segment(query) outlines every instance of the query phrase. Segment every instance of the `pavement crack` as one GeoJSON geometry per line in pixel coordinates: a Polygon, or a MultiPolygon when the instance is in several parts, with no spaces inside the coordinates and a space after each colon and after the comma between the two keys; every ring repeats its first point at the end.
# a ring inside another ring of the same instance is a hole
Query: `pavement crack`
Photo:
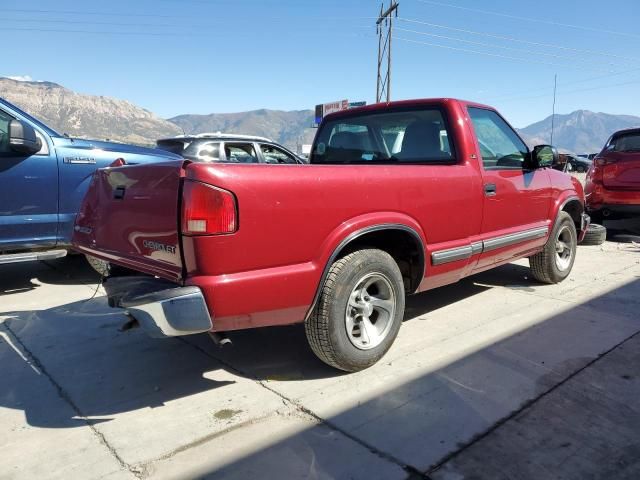
{"type": "Polygon", "coordinates": [[[408,465],[398,458],[388,453],[383,451],[363,440],[343,429],[334,423],[320,416],[300,403],[268,385],[266,382],[249,373],[243,371],[211,353],[211,352],[180,337],[174,337],[178,340],[190,346],[210,358],[214,359],[230,371],[242,377],[250,379],[265,389],[281,398],[285,404],[289,405],[296,409],[306,417],[317,423],[324,425],[348,438],[376,456],[400,467],[409,475],[407,479],[423,479],[430,480],[429,474],[420,471],[415,466],[408,465]]]}
{"type": "Polygon", "coordinates": [[[142,473],[135,468],[126,463],[120,456],[112,445],[107,441],[105,436],[92,424],[90,419],[84,415],[69,395],[47,370],[42,363],[11,328],[9,322],[3,322],[3,326],[12,340],[27,356],[30,364],[36,367],[40,372],[51,384],[62,399],[69,404],[79,419],[85,422],[99,442],[105,447],[118,463],[120,467],[126,470],[138,478],[143,478],[142,473]]]}
{"type": "Polygon", "coordinates": [[[465,443],[457,450],[448,454],[441,460],[427,470],[427,474],[431,474],[475,444],[487,437],[503,425],[523,412],[527,410],[542,399],[564,385],[585,370],[604,358],[612,352],[631,340],[640,335],[640,331],[637,331],[604,352],[598,355],[590,361],[564,378],[560,381],[535,397],[523,403],[520,407],[498,421],[487,430],[475,436],[469,441],[465,443]]]}

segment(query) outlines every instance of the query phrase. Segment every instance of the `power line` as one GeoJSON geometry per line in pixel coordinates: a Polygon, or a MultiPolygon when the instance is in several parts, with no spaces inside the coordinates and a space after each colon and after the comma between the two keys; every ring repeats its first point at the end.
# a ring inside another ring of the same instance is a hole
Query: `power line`
{"type": "MultiPolygon", "coordinates": [[[[559,95],[565,96],[590,91],[600,90],[640,83],[640,78],[615,84],[603,85],[580,89],[576,89],[564,91],[561,90],[556,93],[559,95]]],[[[523,96],[497,100],[492,98],[485,99],[485,101],[489,100],[498,103],[506,103],[523,100],[543,98],[548,98],[553,92],[541,95],[523,96]]]]}
{"type": "MultiPolygon", "coordinates": [[[[638,72],[640,68],[635,68],[628,70],[615,72],[603,75],[594,76],[568,82],[560,83],[560,87],[564,87],[606,78],[638,72]]],[[[495,97],[488,98],[493,101],[501,101],[505,100],[508,101],[514,98],[517,99],[524,98],[520,95],[548,90],[548,87],[539,87],[541,88],[532,89],[495,97]]],[[[541,96],[529,97],[523,97],[526,98],[540,98],[547,95],[539,95],[541,96]]]]}
{"type": "Polygon", "coordinates": [[[593,55],[604,56],[625,60],[640,62],[640,58],[624,56],[607,52],[581,49],[554,44],[529,41],[513,37],[495,34],[487,32],[482,32],[466,29],[458,28],[446,25],[432,23],[414,19],[399,17],[398,20],[404,22],[417,24],[464,33],[492,38],[536,46],[558,49],[593,55]]]}
{"type": "MultiPolygon", "coordinates": [[[[59,19],[24,19],[0,18],[0,22],[4,21],[11,22],[42,23],[46,23],[76,25],[91,25],[114,26],[152,27],[165,28],[171,28],[176,29],[176,23],[132,23],[92,21],[77,20],[59,19]]],[[[189,23],[189,29],[198,28],[211,28],[210,24],[189,23]]],[[[349,28],[365,28],[370,29],[371,25],[349,25],[349,28]]],[[[255,20],[264,21],[264,18],[257,18],[256,16],[255,20]]],[[[5,28],[0,27],[0,31],[5,28]]]]}
{"type": "Polygon", "coordinates": [[[578,29],[588,31],[636,38],[640,38],[640,35],[624,32],[609,30],[605,30],[599,27],[591,27],[579,25],[563,23],[520,16],[498,12],[485,10],[446,3],[430,0],[415,0],[418,2],[432,5],[458,9],[478,13],[531,22],[564,27],[578,29]]]}
{"type": "MultiPolygon", "coordinates": [[[[397,27],[395,28],[400,31],[422,35],[454,41],[479,46],[495,48],[518,52],[561,59],[570,59],[582,63],[595,64],[597,63],[583,60],[574,56],[561,55],[518,48],[505,46],[492,43],[479,42],[442,35],[397,27]]],[[[611,66],[621,66],[614,63],[607,63],[611,66]]]]}
{"type": "Polygon", "coordinates": [[[555,123],[555,109],[556,105],[557,83],[557,74],[555,74],[554,77],[553,103],[552,110],[552,125],[551,130],[550,145],[553,145],[553,139],[555,123]]]}
{"type": "MultiPolygon", "coordinates": [[[[217,34],[214,32],[193,32],[173,31],[169,32],[165,31],[161,32],[143,32],[106,30],[75,30],[48,28],[24,27],[0,27],[0,31],[17,31],[47,33],[80,34],[93,34],[111,36],[170,37],[208,37],[217,35],[222,36],[227,34],[223,32],[217,34]]],[[[347,32],[332,33],[332,36],[353,37],[372,37],[372,34],[363,34],[347,32]]],[[[301,34],[306,35],[308,34],[309,29],[305,29],[301,34]]],[[[294,31],[288,31],[287,34],[289,35],[294,33],[294,31]]],[[[363,28],[370,28],[370,26],[363,26],[363,28]]]]}
{"type": "MultiPolygon", "coordinates": [[[[567,64],[562,64],[537,60],[533,60],[494,53],[475,50],[452,46],[426,42],[394,36],[393,38],[397,40],[434,47],[439,48],[481,55],[518,61],[518,62],[531,63],[567,68],[567,64]]],[[[609,70],[609,72],[614,72],[613,70],[609,70]]],[[[599,67],[597,70],[602,71],[599,67]]]]}
{"type": "MultiPolygon", "coordinates": [[[[141,13],[121,12],[111,12],[68,10],[34,9],[25,9],[3,8],[2,13],[12,12],[17,13],[56,14],[63,15],[86,16],[148,17],[153,18],[158,18],[175,19],[180,18],[184,19],[201,18],[201,15],[186,15],[164,14],[141,13]]],[[[354,16],[350,17],[340,16],[320,16],[300,15],[273,17],[242,15],[243,20],[250,18],[265,20],[283,20],[288,21],[293,18],[302,19],[329,20],[366,20],[377,19],[377,16],[354,16]]],[[[233,20],[237,20],[238,16],[224,16],[216,15],[213,20],[224,21],[233,20]]]]}

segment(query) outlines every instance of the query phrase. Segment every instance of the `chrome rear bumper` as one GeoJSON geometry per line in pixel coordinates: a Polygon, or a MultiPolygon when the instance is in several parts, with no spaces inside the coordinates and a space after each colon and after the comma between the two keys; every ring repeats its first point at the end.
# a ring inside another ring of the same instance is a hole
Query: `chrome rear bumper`
{"type": "Polygon", "coordinates": [[[212,320],[207,308],[205,300],[199,288],[194,286],[180,287],[173,283],[152,277],[142,276],[125,276],[123,277],[110,277],[103,284],[111,307],[126,309],[131,316],[138,321],[148,334],[154,337],[181,336],[206,332],[212,330],[212,320]]]}

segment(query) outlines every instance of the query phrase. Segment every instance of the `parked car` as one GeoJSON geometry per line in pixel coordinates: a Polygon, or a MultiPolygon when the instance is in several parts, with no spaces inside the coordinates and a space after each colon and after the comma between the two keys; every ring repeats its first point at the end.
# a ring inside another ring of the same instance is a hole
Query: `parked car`
{"type": "Polygon", "coordinates": [[[219,133],[205,133],[194,135],[187,135],[157,140],[157,147],[182,156],[187,159],[202,162],[231,163],[258,163],[283,164],[306,163],[305,159],[298,156],[283,146],[267,138],[255,136],[231,134],[219,133]]]}
{"type": "Polygon", "coordinates": [[[309,165],[284,165],[276,170],[267,165],[221,164],[188,161],[104,169],[97,173],[79,214],[73,244],[80,250],[147,275],[111,276],[104,284],[111,306],[123,308],[152,334],[172,336],[304,323],[309,344],[320,359],[338,369],[355,372],[379,361],[392,344],[403,321],[406,295],[438,287],[525,256],[529,258],[533,277],[544,283],[559,283],[570,274],[578,245],[590,222],[584,212],[584,194],[579,180],[551,168],[556,156],[551,146],[538,146],[531,152],[513,128],[491,107],[452,99],[428,99],[377,104],[328,115],[322,121],[314,142],[309,165]]]}
{"type": "Polygon", "coordinates": [[[617,131],[612,135],[596,158],[587,174],[585,188],[587,210],[596,223],[602,223],[604,218],[615,219],[625,218],[640,215],[640,128],[617,131]]]}
{"type": "Polygon", "coordinates": [[[560,154],[560,162],[566,165],[566,171],[572,171],[576,172],[581,173],[585,172],[591,167],[592,161],[587,158],[585,158],[572,154],[560,154]]]}
{"type": "MultiPolygon", "coordinates": [[[[0,98],[0,191],[2,195],[0,210],[0,264],[57,258],[65,256],[70,247],[72,232],[76,214],[95,170],[109,165],[120,157],[132,164],[164,161],[181,158],[165,151],[115,143],[70,138],[55,131],[9,102],[0,98]]],[[[99,271],[104,271],[105,263],[89,257],[91,265],[99,271]]]]}

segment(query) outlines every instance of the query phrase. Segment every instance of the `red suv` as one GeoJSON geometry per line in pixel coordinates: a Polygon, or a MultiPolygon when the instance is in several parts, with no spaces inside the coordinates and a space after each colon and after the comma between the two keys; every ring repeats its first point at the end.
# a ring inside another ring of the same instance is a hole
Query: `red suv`
{"type": "Polygon", "coordinates": [[[640,214],[640,128],[617,131],[610,138],[603,149],[595,158],[592,166],[587,173],[585,189],[586,201],[586,207],[594,223],[602,223],[603,218],[626,218],[640,214]]]}

